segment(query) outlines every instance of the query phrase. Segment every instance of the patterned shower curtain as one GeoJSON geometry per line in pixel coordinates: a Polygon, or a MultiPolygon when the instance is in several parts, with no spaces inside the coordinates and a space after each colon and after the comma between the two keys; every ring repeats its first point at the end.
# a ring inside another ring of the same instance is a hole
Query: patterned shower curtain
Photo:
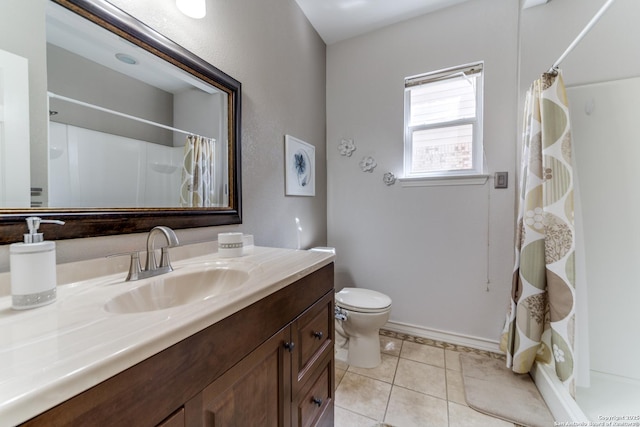
{"type": "Polygon", "coordinates": [[[185,145],[181,187],[180,192],[180,205],[184,207],[210,207],[214,205],[215,201],[215,190],[214,173],[215,155],[214,148],[215,140],[196,135],[189,135],[185,145]]]}
{"type": "Polygon", "coordinates": [[[507,366],[517,373],[528,373],[535,360],[554,364],[557,375],[571,393],[575,394],[574,367],[575,289],[575,237],[573,221],[573,171],[571,155],[571,138],[567,98],[561,72],[543,74],[541,78],[533,83],[526,96],[519,192],[515,251],[516,255],[512,286],[511,303],[501,340],[501,348],[507,355],[507,366]]]}

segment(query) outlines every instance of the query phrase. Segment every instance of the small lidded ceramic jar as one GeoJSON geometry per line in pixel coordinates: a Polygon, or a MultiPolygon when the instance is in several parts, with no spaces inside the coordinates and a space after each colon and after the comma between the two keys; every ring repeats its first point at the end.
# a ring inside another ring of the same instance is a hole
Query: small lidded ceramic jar
{"type": "Polygon", "coordinates": [[[230,232],[226,233],[218,233],[218,252],[221,257],[239,257],[243,255],[243,233],[239,232],[230,232]]]}

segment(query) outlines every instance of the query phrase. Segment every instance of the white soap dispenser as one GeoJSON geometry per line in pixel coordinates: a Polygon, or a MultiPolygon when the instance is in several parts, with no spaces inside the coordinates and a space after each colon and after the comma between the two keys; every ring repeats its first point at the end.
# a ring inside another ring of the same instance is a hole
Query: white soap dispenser
{"type": "Polygon", "coordinates": [[[10,267],[12,302],[12,308],[20,310],[34,308],[55,302],[57,287],[55,241],[43,241],[43,234],[37,231],[41,223],[50,223],[64,225],[64,221],[52,220],[44,220],[38,217],[26,217],[29,232],[24,235],[24,243],[15,243],[10,245],[10,267]]]}

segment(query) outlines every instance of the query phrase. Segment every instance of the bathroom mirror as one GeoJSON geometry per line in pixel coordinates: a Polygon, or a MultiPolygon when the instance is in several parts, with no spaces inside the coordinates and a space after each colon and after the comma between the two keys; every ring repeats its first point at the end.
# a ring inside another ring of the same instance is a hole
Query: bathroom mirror
{"type": "MultiPolygon", "coordinates": [[[[1,243],[18,241],[26,228],[24,220],[28,215],[61,219],[67,223],[62,227],[42,225],[49,239],[61,239],[141,232],[160,224],[176,229],[241,223],[241,181],[240,136],[241,83],[129,15],[105,0],[51,0],[47,6],[47,86],[50,117],[47,153],[35,153],[32,143],[30,168],[40,169],[36,158],[46,159],[44,183],[38,183],[31,172],[30,194],[26,204],[0,206],[1,243]],[[216,140],[208,147],[212,192],[206,201],[194,202],[183,194],[193,185],[184,185],[185,176],[196,174],[185,165],[185,145],[195,134],[216,140]],[[100,58],[101,52],[107,52],[111,66],[100,58]],[[74,46],[64,45],[70,40],[74,46]],[[44,193],[43,201],[37,200],[44,193]]],[[[4,179],[11,185],[12,177],[4,179]]]]}

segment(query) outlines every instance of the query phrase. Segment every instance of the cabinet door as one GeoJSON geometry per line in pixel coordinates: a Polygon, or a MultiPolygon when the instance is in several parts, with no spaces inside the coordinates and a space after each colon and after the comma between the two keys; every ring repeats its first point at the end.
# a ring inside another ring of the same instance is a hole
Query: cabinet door
{"type": "Polygon", "coordinates": [[[257,426],[272,427],[290,425],[290,399],[291,393],[289,376],[291,367],[289,353],[283,344],[290,341],[290,328],[285,328],[264,343],[207,387],[197,396],[186,404],[187,426],[257,426]]]}

